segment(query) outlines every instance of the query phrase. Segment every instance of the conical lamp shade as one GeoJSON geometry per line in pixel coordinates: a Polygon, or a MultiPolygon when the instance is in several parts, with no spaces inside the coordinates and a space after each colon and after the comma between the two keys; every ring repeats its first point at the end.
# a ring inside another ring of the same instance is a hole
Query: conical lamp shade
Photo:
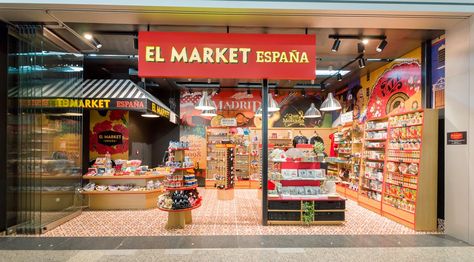
{"type": "Polygon", "coordinates": [[[305,118],[321,118],[321,114],[319,110],[316,108],[314,103],[311,103],[311,105],[309,109],[305,112],[304,117],[305,118]]]}
{"type": "Polygon", "coordinates": [[[341,105],[337,99],[335,99],[332,93],[329,93],[327,97],[320,107],[320,111],[324,111],[324,112],[340,110],[342,108],[341,105]]]}
{"type": "Polygon", "coordinates": [[[216,109],[215,104],[210,98],[207,93],[208,92],[203,92],[203,94],[198,103],[196,107],[195,108],[199,110],[209,110],[216,109]]]}
{"type": "Polygon", "coordinates": [[[278,104],[277,103],[273,98],[271,94],[269,94],[268,99],[268,112],[276,112],[280,110],[278,109],[280,109],[278,104]]]}
{"type": "Polygon", "coordinates": [[[203,110],[201,114],[199,115],[209,117],[217,116],[216,110],[214,109],[210,110],[203,110]]]}
{"type": "Polygon", "coordinates": [[[262,117],[262,107],[260,106],[256,111],[254,115],[256,117],[262,117]]]}

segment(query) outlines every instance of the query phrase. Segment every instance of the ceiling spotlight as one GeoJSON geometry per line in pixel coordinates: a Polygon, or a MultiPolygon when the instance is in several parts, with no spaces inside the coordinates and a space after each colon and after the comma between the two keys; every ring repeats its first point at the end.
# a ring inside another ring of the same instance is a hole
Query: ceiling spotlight
{"type": "Polygon", "coordinates": [[[313,78],[311,81],[311,85],[314,85],[315,84],[315,80],[313,78]]]}
{"type": "Polygon", "coordinates": [[[207,83],[210,84],[211,84],[211,80],[212,79],[208,78],[207,83]]]}
{"type": "Polygon", "coordinates": [[[133,39],[134,49],[137,50],[138,50],[138,38],[136,35],[133,39]]]}
{"type": "Polygon", "coordinates": [[[221,88],[219,87],[216,92],[216,94],[219,94],[221,90],[221,88]]]}
{"type": "Polygon", "coordinates": [[[333,52],[337,52],[341,43],[341,40],[339,39],[335,39],[335,40],[332,47],[331,51],[333,52]]]}
{"type": "Polygon", "coordinates": [[[362,41],[363,44],[366,45],[369,43],[369,39],[367,38],[363,38],[362,41]]]}
{"type": "Polygon", "coordinates": [[[90,41],[95,47],[99,49],[103,46],[97,39],[93,37],[93,35],[89,33],[85,33],[84,36],[84,38],[90,41]]]}
{"type": "Polygon", "coordinates": [[[364,44],[359,42],[358,44],[357,42],[357,49],[358,53],[363,53],[365,52],[365,48],[364,44]]]}
{"type": "Polygon", "coordinates": [[[327,86],[323,83],[321,83],[320,86],[321,91],[324,91],[326,87],[327,86]]]}
{"type": "Polygon", "coordinates": [[[341,79],[343,79],[341,74],[339,73],[336,74],[337,81],[339,81],[339,82],[343,80],[341,79]]]}
{"type": "Polygon", "coordinates": [[[193,90],[190,88],[188,88],[188,92],[191,94],[193,94],[193,90]]]}
{"type": "Polygon", "coordinates": [[[364,58],[365,57],[360,57],[358,60],[359,68],[361,68],[361,69],[365,67],[366,66],[366,62],[364,58]]]}
{"type": "Polygon", "coordinates": [[[385,39],[384,40],[383,39],[377,47],[376,50],[378,52],[382,52],[388,43],[385,39]]]}
{"type": "Polygon", "coordinates": [[[279,90],[277,89],[275,89],[275,96],[278,96],[279,94],[279,90]]]}
{"type": "Polygon", "coordinates": [[[301,91],[301,93],[302,97],[306,97],[306,92],[303,88],[301,91]]]}
{"type": "Polygon", "coordinates": [[[251,90],[249,89],[247,89],[247,94],[250,95],[251,94],[251,90]]]}
{"type": "Polygon", "coordinates": [[[89,40],[89,41],[93,39],[93,35],[90,33],[85,33],[84,36],[85,39],[89,40]]]}

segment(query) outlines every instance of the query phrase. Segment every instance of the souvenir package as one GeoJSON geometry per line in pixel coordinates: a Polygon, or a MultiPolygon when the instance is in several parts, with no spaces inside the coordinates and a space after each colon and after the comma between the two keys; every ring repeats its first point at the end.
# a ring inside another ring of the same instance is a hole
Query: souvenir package
{"type": "Polygon", "coordinates": [[[308,177],[307,172],[307,170],[305,169],[299,169],[298,172],[298,177],[302,178],[306,178],[308,177]]]}
{"type": "Polygon", "coordinates": [[[293,179],[297,177],[298,175],[298,170],[296,169],[283,169],[281,170],[283,178],[286,179],[293,179]]]}

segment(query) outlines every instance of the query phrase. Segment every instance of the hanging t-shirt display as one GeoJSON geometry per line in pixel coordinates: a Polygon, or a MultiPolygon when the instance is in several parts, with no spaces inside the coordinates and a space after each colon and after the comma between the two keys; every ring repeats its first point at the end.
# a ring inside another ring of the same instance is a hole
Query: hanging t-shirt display
{"type": "Polygon", "coordinates": [[[302,135],[298,135],[293,138],[293,147],[296,147],[297,144],[307,144],[308,142],[308,138],[302,135]]]}
{"type": "Polygon", "coordinates": [[[329,136],[329,137],[331,141],[330,150],[330,155],[328,156],[332,157],[336,157],[337,156],[336,153],[335,145],[334,140],[335,136],[334,133],[330,135],[329,136]]]}
{"type": "Polygon", "coordinates": [[[316,135],[312,137],[311,138],[309,143],[313,145],[317,142],[323,143],[324,145],[324,140],[318,135],[316,135]]]}

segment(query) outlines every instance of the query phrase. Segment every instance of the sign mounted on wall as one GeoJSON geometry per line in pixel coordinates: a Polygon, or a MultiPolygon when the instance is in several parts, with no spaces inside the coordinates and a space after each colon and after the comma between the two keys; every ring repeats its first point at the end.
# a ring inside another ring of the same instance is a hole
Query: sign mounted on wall
{"type": "Polygon", "coordinates": [[[139,43],[139,58],[138,73],[140,77],[230,78],[273,79],[310,80],[315,78],[316,60],[316,40],[315,35],[251,34],[200,33],[148,32],[140,32],[138,37],[139,43]]]}
{"type": "Polygon", "coordinates": [[[461,131],[463,132],[448,132],[447,135],[447,145],[463,145],[467,144],[467,132],[465,131],[461,131]]]}

